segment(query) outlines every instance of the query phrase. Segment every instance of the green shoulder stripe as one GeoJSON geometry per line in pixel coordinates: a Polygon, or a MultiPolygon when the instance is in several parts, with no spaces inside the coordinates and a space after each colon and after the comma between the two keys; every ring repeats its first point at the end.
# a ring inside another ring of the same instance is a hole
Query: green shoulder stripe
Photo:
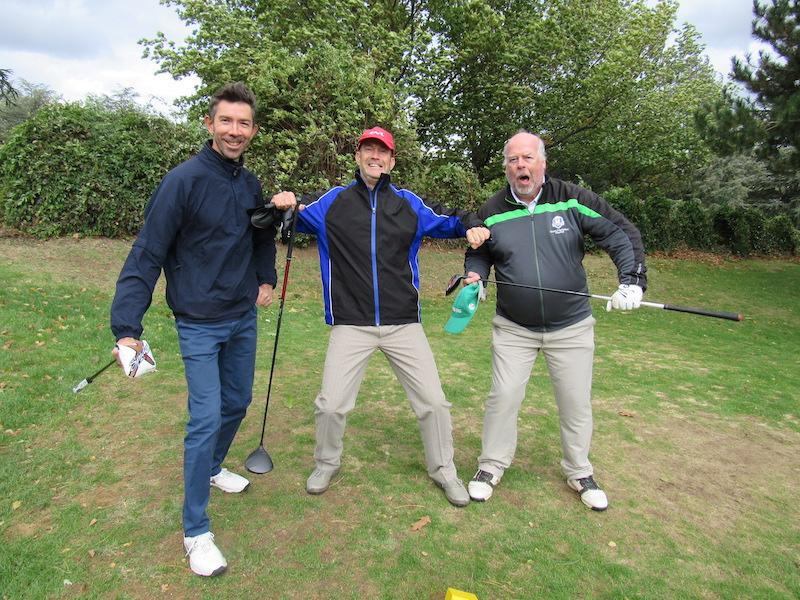
{"type": "Polygon", "coordinates": [[[602,216],[595,211],[583,205],[576,199],[571,199],[564,202],[560,202],[553,204],[537,204],[534,210],[534,214],[562,211],[573,208],[585,215],[592,218],[598,218],[602,216]]]}
{"type": "Polygon", "coordinates": [[[484,222],[487,227],[490,227],[498,223],[512,219],[526,217],[530,217],[530,212],[526,209],[519,209],[493,215],[487,218],[484,222]]]}

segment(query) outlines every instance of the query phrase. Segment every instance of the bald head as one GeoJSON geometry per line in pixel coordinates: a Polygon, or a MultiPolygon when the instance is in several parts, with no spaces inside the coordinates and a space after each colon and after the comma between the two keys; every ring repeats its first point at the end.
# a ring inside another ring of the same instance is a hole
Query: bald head
{"type": "Polygon", "coordinates": [[[528,202],[532,201],[538,194],[543,184],[546,165],[546,156],[542,140],[537,136],[528,132],[522,131],[511,137],[506,143],[504,149],[504,166],[507,179],[516,196],[521,200],[528,202]]]}

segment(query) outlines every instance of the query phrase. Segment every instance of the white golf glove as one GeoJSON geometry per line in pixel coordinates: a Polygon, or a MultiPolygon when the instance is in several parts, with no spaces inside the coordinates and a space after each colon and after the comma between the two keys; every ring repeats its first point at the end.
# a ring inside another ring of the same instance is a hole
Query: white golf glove
{"type": "Polygon", "coordinates": [[[117,344],[116,347],[119,353],[119,358],[122,365],[122,369],[125,375],[132,378],[139,377],[156,369],[156,363],[152,352],[148,344],[145,340],[141,340],[142,344],[142,350],[138,352],[130,346],[117,344]]]}
{"type": "Polygon", "coordinates": [[[633,284],[620,284],[617,291],[615,291],[607,303],[606,310],[609,311],[616,309],[625,311],[639,308],[643,297],[643,291],[640,286],[633,284]]]}

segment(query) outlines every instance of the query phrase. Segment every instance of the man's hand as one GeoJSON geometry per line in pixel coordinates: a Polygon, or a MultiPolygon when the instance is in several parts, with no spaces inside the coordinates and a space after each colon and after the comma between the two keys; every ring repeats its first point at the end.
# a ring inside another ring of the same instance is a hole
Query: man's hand
{"type": "Polygon", "coordinates": [[[262,307],[268,307],[272,303],[273,299],[273,286],[269,284],[263,284],[259,286],[259,291],[258,296],[256,301],[256,305],[262,307]]]}
{"type": "Polygon", "coordinates": [[[468,285],[476,282],[480,280],[481,276],[477,273],[471,271],[467,273],[467,274],[463,281],[463,285],[468,285]]]}
{"type": "Polygon", "coordinates": [[[119,356],[119,351],[116,346],[124,345],[134,349],[138,353],[142,351],[143,345],[141,341],[137,339],[130,337],[124,337],[117,340],[116,345],[112,350],[112,354],[116,361],[121,368],[123,366],[121,360],[119,356]]]}
{"type": "Polygon", "coordinates": [[[284,211],[288,209],[293,208],[297,205],[297,201],[294,192],[282,191],[277,194],[273,195],[270,202],[279,210],[284,211]]]}
{"type": "Polygon", "coordinates": [[[466,231],[466,238],[472,249],[476,249],[481,246],[484,242],[490,238],[491,234],[490,230],[485,227],[480,226],[471,228],[466,231]]]}
{"type": "Polygon", "coordinates": [[[643,291],[640,286],[633,284],[620,284],[617,291],[616,290],[607,303],[606,310],[609,311],[616,309],[625,311],[639,308],[643,297],[643,291]]]}

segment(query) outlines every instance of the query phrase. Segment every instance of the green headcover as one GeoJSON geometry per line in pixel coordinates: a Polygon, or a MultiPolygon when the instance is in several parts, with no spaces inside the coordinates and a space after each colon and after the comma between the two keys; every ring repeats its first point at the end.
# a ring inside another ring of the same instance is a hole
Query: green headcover
{"type": "Polygon", "coordinates": [[[453,334],[461,333],[466,327],[477,310],[479,301],[480,289],[480,284],[476,282],[462,288],[453,303],[451,315],[444,328],[446,332],[453,334]]]}

